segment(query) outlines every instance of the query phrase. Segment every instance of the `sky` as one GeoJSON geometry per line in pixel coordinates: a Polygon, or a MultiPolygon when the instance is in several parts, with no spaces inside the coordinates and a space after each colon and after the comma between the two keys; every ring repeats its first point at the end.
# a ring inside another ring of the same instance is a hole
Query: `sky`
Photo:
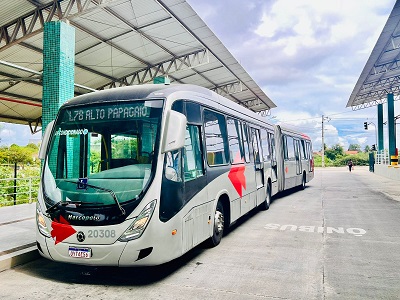
{"type": "Polygon", "coordinates": [[[324,124],[324,141],[328,147],[339,144],[347,150],[350,144],[358,144],[362,147],[376,143],[375,127],[371,124],[367,132],[364,128],[364,121],[376,123],[378,109],[374,107],[356,111],[346,107],[349,97],[394,6],[396,0],[340,0],[332,1],[310,0],[250,0],[246,1],[236,0],[215,1],[211,0],[186,0],[263,90],[278,107],[271,109],[270,121],[295,128],[307,134],[312,138],[314,151],[321,149],[322,133],[322,116],[326,117],[324,124]],[[228,17],[223,18],[221,12],[228,17]]]}
{"type": "MultiPolygon", "coordinates": [[[[271,122],[294,128],[310,136],[313,142],[314,151],[321,150],[322,132],[322,116],[324,116],[324,140],[328,147],[339,144],[346,150],[350,144],[358,144],[362,147],[376,143],[375,127],[371,124],[368,130],[364,130],[363,122],[367,121],[376,124],[377,108],[373,107],[356,111],[345,106],[395,3],[395,0],[340,0],[332,1],[310,0],[219,0],[187,0],[187,1],[272,101],[277,105],[266,118],[271,122]]],[[[14,144],[25,145],[30,141],[37,142],[42,133],[31,134],[28,126],[0,123],[0,146],[14,144]]],[[[395,114],[399,113],[398,105],[395,101],[395,114]]]]}

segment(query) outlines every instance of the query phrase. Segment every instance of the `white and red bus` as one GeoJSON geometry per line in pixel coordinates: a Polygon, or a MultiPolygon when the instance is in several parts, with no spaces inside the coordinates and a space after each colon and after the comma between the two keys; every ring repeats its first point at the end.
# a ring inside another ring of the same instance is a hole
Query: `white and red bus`
{"type": "Polygon", "coordinates": [[[268,123],[259,115],[207,89],[191,85],[143,85],[106,90],[78,96],[62,105],[55,120],[47,126],[39,155],[43,163],[37,209],[37,246],[41,255],[52,260],[78,264],[125,266],[155,265],[167,262],[182,255],[197,245],[207,240],[213,247],[219,244],[225,230],[239,218],[258,206],[268,210],[272,195],[295,186],[304,186],[314,176],[311,141],[307,136],[268,123]]]}

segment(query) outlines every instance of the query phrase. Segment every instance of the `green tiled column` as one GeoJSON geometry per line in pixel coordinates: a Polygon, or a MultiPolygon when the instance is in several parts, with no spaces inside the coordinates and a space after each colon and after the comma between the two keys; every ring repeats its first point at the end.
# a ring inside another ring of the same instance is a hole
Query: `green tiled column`
{"type": "Polygon", "coordinates": [[[378,141],[377,150],[380,151],[384,150],[384,143],[383,118],[383,104],[378,104],[378,119],[377,123],[378,137],[378,141]]]}
{"type": "Polygon", "coordinates": [[[388,93],[390,94],[387,94],[388,116],[388,128],[389,148],[389,155],[395,155],[396,145],[395,127],[394,112],[394,96],[392,93],[388,93]]]}
{"type": "MultiPolygon", "coordinates": [[[[44,27],[43,48],[43,78],[42,115],[42,133],[44,133],[45,129],[49,122],[55,119],[59,108],[63,103],[69,99],[74,97],[74,75],[75,53],[75,29],[66,23],[59,21],[45,23],[44,27]]],[[[50,160],[50,165],[56,162],[55,157],[50,160]]],[[[68,157],[69,164],[74,161],[73,157],[68,157]]],[[[73,166],[68,165],[68,170],[74,170],[73,166]]]]}
{"type": "Polygon", "coordinates": [[[44,27],[43,52],[43,79],[42,120],[43,132],[50,121],[55,119],[59,107],[67,100],[74,97],[74,75],[75,53],[75,29],[63,22],[59,21],[45,23],[44,27]]]}

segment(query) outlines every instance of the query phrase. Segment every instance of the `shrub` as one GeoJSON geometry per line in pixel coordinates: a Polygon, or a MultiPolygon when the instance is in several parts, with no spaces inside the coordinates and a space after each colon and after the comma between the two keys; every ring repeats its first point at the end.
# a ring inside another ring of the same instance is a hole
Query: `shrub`
{"type": "MultiPolygon", "coordinates": [[[[326,167],[330,167],[335,166],[333,167],[347,166],[347,164],[350,159],[353,161],[353,165],[358,166],[368,166],[369,164],[369,153],[361,152],[359,154],[353,155],[340,156],[338,157],[334,160],[333,161],[329,159],[325,156],[325,165],[326,167]]],[[[322,157],[319,155],[314,155],[314,163],[315,167],[321,167],[322,165],[322,157]]]]}
{"type": "Polygon", "coordinates": [[[335,160],[334,165],[335,166],[346,166],[349,160],[351,159],[353,163],[353,165],[358,166],[368,166],[369,164],[369,154],[364,152],[361,152],[355,155],[347,155],[339,158],[335,160]]]}

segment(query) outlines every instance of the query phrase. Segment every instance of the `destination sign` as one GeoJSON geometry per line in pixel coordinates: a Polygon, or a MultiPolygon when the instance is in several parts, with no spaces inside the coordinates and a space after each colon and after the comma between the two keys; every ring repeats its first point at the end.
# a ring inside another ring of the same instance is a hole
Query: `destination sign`
{"type": "Polygon", "coordinates": [[[66,110],[63,117],[63,121],[68,123],[72,122],[93,121],[102,121],[125,120],[129,120],[141,118],[146,118],[150,117],[150,112],[151,108],[144,105],[141,101],[140,103],[131,103],[127,104],[115,105],[108,107],[107,106],[95,107],[91,106],[82,108],[70,109],[66,110]]]}

